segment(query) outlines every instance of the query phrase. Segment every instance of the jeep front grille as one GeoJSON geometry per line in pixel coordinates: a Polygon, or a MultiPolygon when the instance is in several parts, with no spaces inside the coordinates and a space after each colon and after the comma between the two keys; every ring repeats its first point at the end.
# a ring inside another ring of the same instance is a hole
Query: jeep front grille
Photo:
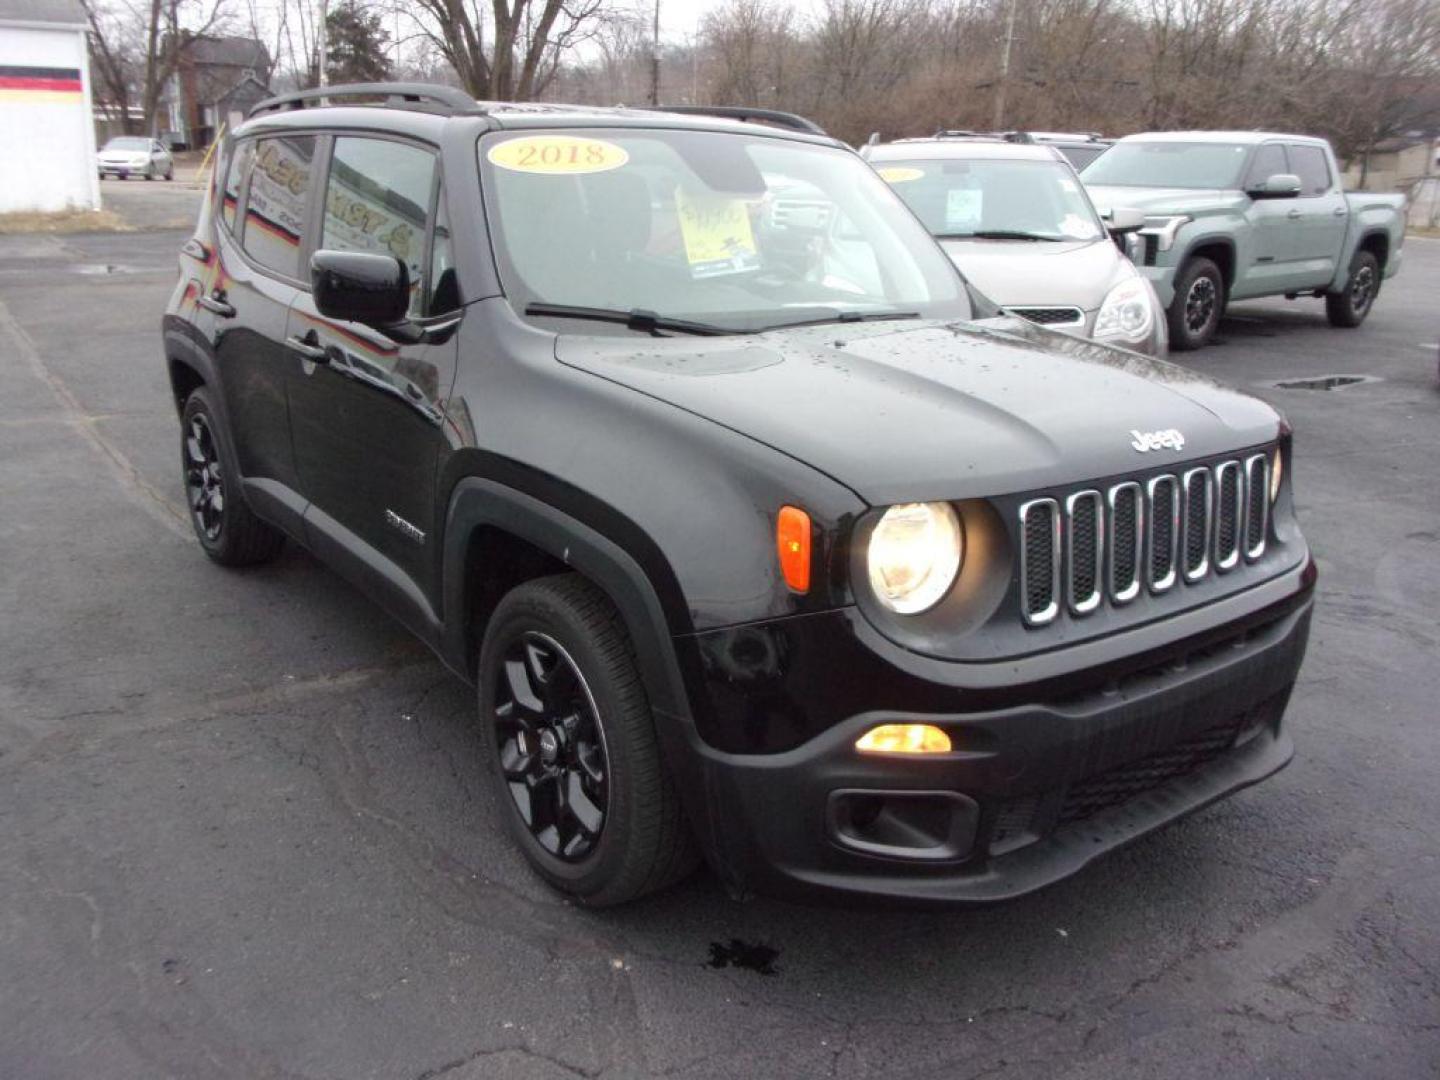
{"type": "Polygon", "coordinates": [[[1107,489],[1083,488],[1053,497],[1032,498],[1019,507],[1021,610],[1025,622],[1033,627],[1049,624],[1066,608],[1073,617],[1085,617],[1107,601],[1116,606],[1131,602],[1146,588],[1153,594],[1165,593],[1180,580],[1193,585],[1264,555],[1269,521],[1269,457],[1264,453],[1245,458],[1115,484],[1107,489]]]}

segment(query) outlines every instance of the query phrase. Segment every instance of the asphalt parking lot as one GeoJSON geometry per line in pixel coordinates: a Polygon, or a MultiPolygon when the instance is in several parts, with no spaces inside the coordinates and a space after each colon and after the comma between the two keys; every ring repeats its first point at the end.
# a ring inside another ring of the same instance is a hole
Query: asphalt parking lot
{"type": "Polygon", "coordinates": [[[1358,332],[1329,329],[1319,302],[1239,304],[1214,347],[1179,359],[1277,402],[1296,426],[1296,502],[1322,572],[1312,647],[1289,711],[1299,755],[1280,776],[1126,849],[1060,886],[1003,907],[947,913],[860,911],[729,900],[709,874],[627,909],[590,913],[561,902],[532,876],[503,838],[483,774],[469,691],[363,597],[295,548],[260,571],[228,573],[203,559],[181,509],[178,430],[159,353],[158,325],[183,233],[0,237],[0,1000],[0,1077],[550,1078],[555,1077],[1415,1077],[1440,1075],[1440,637],[1440,384],[1440,241],[1410,240],[1404,269],[1358,332]],[[1268,382],[1341,373],[1377,379],[1334,392],[1274,389],[1268,382]]]}

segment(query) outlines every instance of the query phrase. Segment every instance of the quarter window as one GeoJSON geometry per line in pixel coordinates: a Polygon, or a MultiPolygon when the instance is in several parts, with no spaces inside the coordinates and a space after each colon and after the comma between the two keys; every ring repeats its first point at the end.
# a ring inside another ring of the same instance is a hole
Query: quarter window
{"type": "Polygon", "coordinates": [[[326,189],[322,249],[390,254],[407,264],[411,285],[411,314],[420,314],[426,295],[425,234],[434,186],[436,163],[434,153],[406,143],[370,138],[337,137],[326,189]]]}
{"type": "Polygon", "coordinates": [[[293,279],[299,277],[299,253],[305,230],[305,211],[316,144],[315,135],[302,135],[257,140],[246,205],[243,244],[245,252],[267,269],[293,279]]]}
{"type": "Polygon", "coordinates": [[[1286,157],[1284,145],[1271,143],[1260,146],[1251,165],[1247,178],[1246,185],[1247,190],[1275,175],[1288,173],[1290,169],[1286,157]]]}
{"type": "Polygon", "coordinates": [[[430,264],[429,291],[426,307],[426,315],[438,315],[452,311],[460,305],[457,273],[454,262],[443,187],[438,194],[430,264]]]}
{"type": "Polygon", "coordinates": [[[244,179],[252,163],[254,150],[254,141],[246,140],[237,146],[231,156],[222,195],[221,214],[224,225],[233,232],[235,231],[237,209],[244,179]]]}
{"type": "Polygon", "coordinates": [[[1295,172],[1301,180],[1301,193],[1308,196],[1322,195],[1328,192],[1331,186],[1331,178],[1325,153],[1320,147],[1307,145],[1289,145],[1288,152],[1295,172]]]}

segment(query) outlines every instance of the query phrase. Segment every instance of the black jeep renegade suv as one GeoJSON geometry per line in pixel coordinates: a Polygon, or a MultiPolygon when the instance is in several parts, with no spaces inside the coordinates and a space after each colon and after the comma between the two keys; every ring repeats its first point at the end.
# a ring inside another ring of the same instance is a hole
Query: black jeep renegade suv
{"type": "Polygon", "coordinates": [[[1268,405],[1183,369],[1004,317],[969,289],[918,221],[857,155],[796,116],[483,104],[441,87],[335,87],[267,101],[227,141],[164,322],[164,347],[181,421],[183,474],[201,546],[231,567],[272,558],[287,536],[304,545],[401,620],[478,691],[479,716],[502,809],[518,845],[545,879],[588,904],[618,903],[675,881],[703,855],[731,888],[856,894],[937,902],[992,901],[1044,886],[1145,832],[1279,770],[1293,751],[1280,722],[1305,649],[1315,568],[1292,514],[1288,428],[1268,405]]]}

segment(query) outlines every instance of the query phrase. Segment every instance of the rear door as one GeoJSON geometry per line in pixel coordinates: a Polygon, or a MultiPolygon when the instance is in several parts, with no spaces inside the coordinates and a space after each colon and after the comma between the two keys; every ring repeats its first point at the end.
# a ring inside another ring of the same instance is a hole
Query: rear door
{"type": "Polygon", "coordinates": [[[1301,179],[1301,197],[1294,202],[1301,211],[1300,226],[1296,231],[1297,258],[1301,275],[1308,286],[1314,287],[1326,284],[1335,276],[1339,257],[1344,246],[1348,219],[1348,206],[1340,187],[1331,173],[1328,153],[1319,145],[1294,143],[1287,146],[1293,172],[1301,179]]]}
{"type": "Polygon", "coordinates": [[[301,250],[317,139],[313,134],[244,140],[239,144],[222,193],[221,222],[217,229],[218,261],[204,303],[215,319],[215,346],[232,437],[248,494],[267,503],[262,512],[290,527],[299,529],[298,478],[290,435],[288,384],[298,362],[285,340],[289,308],[299,292],[301,250]],[[289,510],[282,516],[276,504],[289,510]]]}
{"type": "MultiPolygon", "coordinates": [[[[440,344],[402,345],[362,324],[329,319],[319,314],[307,289],[299,294],[290,313],[289,336],[325,353],[325,362],[303,362],[292,392],[292,432],[303,490],[311,505],[306,517],[317,545],[336,544],[375,568],[367,550],[383,556],[382,575],[393,579],[397,570],[429,595],[437,574],[436,468],[444,437],[444,401],[456,374],[456,336],[440,344]]],[[[441,189],[438,156],[433,146],[386,136],[336,134],[324,184],[317,248],[390,254],[406,263],[412,284],[411,317],[428,317],[454,307],[456,294],[441,189]]]]}

